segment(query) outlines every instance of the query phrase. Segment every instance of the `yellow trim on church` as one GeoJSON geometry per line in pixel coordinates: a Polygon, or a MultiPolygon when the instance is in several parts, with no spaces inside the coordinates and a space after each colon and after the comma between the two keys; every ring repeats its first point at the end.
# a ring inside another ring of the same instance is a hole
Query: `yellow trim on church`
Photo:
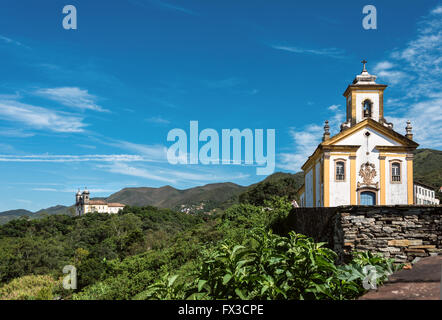
{"type": "Polygon", "coordinates": [[[329,207],[330,201],[330,193],[329,195],[330,189],[329,183],[330,177],[330,169],[329,165],[330,161],[329,156],[325,155],[324,156],[324,164],[323,162],[324,170],[324,178],[323,182],[324,196],[324,207],[329,207]]]}
{"type": "Polygon", "coordinates": [[[356,156],[357,155],[353,154],[351,155],[350,156],[350,203],[351,205],[355,205],[357,204],[356,201],[356,156]]]}
{"type": "Polygon", "coordinates": [[[407,166],[407,190],[408,196],[407,194],[408,200],[408,204],[411,205],[414,203],[413,188],[413,159],[412,155],[406,158],[407,166]]]}
{"type": "MultiPolygon", "coordinates": [[[[386,136],[403,145],[408,147],[412,147],[416,148],[418,145],[417,143],[401,135],[370,118],[368,118],[363,120],[351,127],[339,133],[327,140],[321,143],[322,146],[332,145],[350,135],[358,131],[364,127],[370,127],[373,129],[378,131],[386,136]]],[[[394,146],[388,148],[394,149],[394,146]]]]}
{"type": "Polygon", "coordinates": [[[379,159],[380,163],[380,205],[385,205],[386,203],[386,183],[385,160],[385,156],[381,155],[380,155],[379,159]]]}
{"type": "Polygon", "coordinates": [[[312,175],[313,185],[313,207],[316,207],[316,161],[313,165],[312,169],[313,171],[312,175]]]}

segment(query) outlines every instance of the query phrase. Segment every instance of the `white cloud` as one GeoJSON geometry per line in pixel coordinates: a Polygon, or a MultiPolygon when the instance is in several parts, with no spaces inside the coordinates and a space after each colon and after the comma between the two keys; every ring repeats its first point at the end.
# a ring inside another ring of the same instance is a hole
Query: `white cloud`
{"type": "Polygon", "coordinates": [[[81,117],[75,116],[67,113],[55,112],[45,108],[22,103],[12,100],[0,100],[0,119],[22,123],[34,129],[43,129],[58,132],[83,132],[86,125],[81,117]]]}
{"type": "Polygon", "coordinates": [[[415,103],[409,106],[407,111],[403,116],[397,117],[390,117],[387,119],[393,123],[396,131],[403,133],[405,133],[406,120],[410,120],[413,127],[413,139],[421,145],[421,147],[438,148],[442,148],[442,141],[440,138],[440,134],[442,131],[442,95],[440,98],[427,100],[415,103]]]}
{"type": "Polygon", "coordinates": [[[59,88],[52,88],[40,89],[34,92],[36,94],[46,98],[52,100],[56,101],[66,106],[82,110],[90,110],[102,112],[108,112],[108,110],[104,109],[96,103],[97,97],[91,94],[86,90],[81,89],[77,87],[61,87],[59,88]]]}
{"type": "Polygon", "coordinates": [[[116,140],[116,141],[105,143],[106,144],[134,152],[136,152],[144,157],[149,159],[152,161],[156,161],[163,162],[167,161],[167,148],[162,145],[150,145],[138,144],[126,141],[116,140]]]}
{"type": "Polygon", "coordinates": [[[411,78],[400,85],[400,93],[393,98],[388,99],[385,108],[387,120],[395,123],[395,130],[401,133],[405,132],[404,128],[408,119],[412,122],[415,142],[420,143],[421,147],[440,148],[442,145],[439,138],[441,130],[442,100],[442,22],[440,15],[442,11],[442,6],[438,6],[419,22],[416,37],[407,43],[404,47],[393,52],[389,58],[391,67],[380,70],[393,75],[402,72],[411,78]],[[395,104],[392,106],[400,107],[400,113],[396,112],[393,108],[389,109],[389,101],[395,104]]]}
{"type": "Polygon", "coordinates": [[[29,49],[30,48],[24,45],[20,42],[7,37],[2,35],[0,35],[0,40],[1,40],[6,43],[8,44],[12,44],[18,46],[29,49]]]}
{"type": "Polygon", "coordinates": [[[0,155],[0,162],[57,162],[61,163],[74,162],[88,162],[92,161],[99,162],[116,162],[114,161],[123,162],[150,162],[150,160],[142,156],[138,155],[116,154],[110,155],[0,155]]]}
{"type": "Polygon", "coordinates": [[[433,14],[442,14],[442,5],[441,5],[437,7],[430,12],[433,14]]]}
{"type": "Polygon", "coordinates": [[[335,48],[327,48],[313,49],[297,47],[293,46],[273,45],[270,46],[275,49],[294,53],[305,54],[323,55],[335,58],[343,58],[345,54],[345,51],[341,49],[335,48]]]}
{"type": "Polygon", "coordinates": [[[59,190],[54,188],[32,188],[31,190],[35,191],[50,192],[59,192],[59,190]]]}
{"type": "Polygon", "coordinates": [[[170,124],[170,121],[159,116],[155,117],[152,117],[145,120],[148,122],[149,122],[157,124],[170,124]]]}
{"type": "Polygon", "coordinates": [[[106,170],[109,172],[127,175],[132,176],[149,179],[157,181],[160,181],[168,183],[176,183],[176,179],[167,178],[162,175],[153,174],[151,170],[149,170],[128,165],[120,162],[116,162],[111,165],[99,165],[98,167],[106,170]]]}
{"type": "Polygon", "coordinates": [[[395,65],[389,61],[381,61],[375,65],[373,72],[379,77],[384,80],[393,85],[400,83],[402,81],[407,80],[405,79],[411,80],[407,74],[403,72],[398,70],[394,70],[395,65]]]}
{"type": "Polygon", "coordinates": [[[290,135],[293,140],[294,153],[282,153],[278,155],[280,159],[278,162],[277,166],[283,169],[290,170],[295,172],[299,171],[302,165],[313,152],[319,143],[321,139],[323,132],[323,128],[320,126],[311,124],[302,129],[296,130],[295,128],[291,128],[289,132],[290,135]]]}
{"type": "Polygon", "coordinates": [[[152,180],[164,182],[175,185],[180,183],[187,182],[205,183],[212,182],[227,181],[246,178],[250,176],[241,173],[237,174],[223,174],[225,173],[216,174],[213,172],[213,168],[198,167],[192,166],[193,170],[189,172],[185,170],[171,170],[170,167],[146,166],[134,166],[119,162],[115,162],[109,165],[98,165],[97,167],[105,170],[109,172],[132,176],[152,180]]]}
{"type": "MultiPolygon", "coordinates": [[[[301,170],[301,167],[316,148],[321,141],[324,131],[324,124],[320,125],[314,124],[310,124],[301,129],[292,128],[288,131],[293,141],[293,153],[282,153],[278,155],[279,159],[277,166],[283,169],[297,172],[301,170]]],[[[327,109],[334,112],[328,116],[331,135],[336,134],[339,130],[341,125],[344,120],[344,113],[339,108],[340,105],[333,105],[327,109]]]]}
{"type": "Polygon", "coordinates": [[[11,128],[7,128],[3,129],[0,129],[0,136],[12,137],[17,138],[22,138],[31,137],[35,135],[34,133],[26,132],[24,130],[11,128]]]}
{"type": "Polygon", "coordinates": [[[335,111],[341,106],[339,105],[334,104],[330,106],[329,105],[328,110],[333,111],[335,111]]]}
{"type": "MultiPolygon", "coordinates": [[[[55,192],[72,193],[76,193],[77,191],[77,189],[71,188],[55,189],[57,188],[33,188],[30,190],[34,191],[49,192],[55,192]]],[[[99,193],[113,193],[119,190],[118,189],[114,189],[94,188],[88,188],[88,191],[94,194],[99,193]]]]}

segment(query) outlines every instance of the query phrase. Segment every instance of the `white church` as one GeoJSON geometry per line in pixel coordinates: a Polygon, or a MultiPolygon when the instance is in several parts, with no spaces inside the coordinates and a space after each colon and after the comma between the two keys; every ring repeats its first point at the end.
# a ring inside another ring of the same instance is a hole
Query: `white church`
{"type": "Polygon", "coordinates": [[[418,146],[413,137],[411,123],[407,121],[405,136],[393,130],[393,124],[387,122],[384,116],[383,94],[387,85],[376,83],[376,76],[369,74],[365,66],[366,62],[364,59],[362,73],[356,76],[352,84],[348,86],[343,95],[346,99],[346,122],[341,125],[340,132],[334,136],[330,136],[328,121],[325,122],[323,138],[321,142],[313,153],[302,166],[305,176],[304,184],[298,191],[301,207],[332,207],[344,205],[387,205],[406,204],[410,205],[414,203],[413,170],[413,152],[418,146]]]}
{"type": "Polygon", "coordinates": [[[120,203],[108,203],[103,200],[90,200],[90,192],[86,189],[82,192],[78,191],[76,194],[76,200],[75,204],[76,210],[76,215],[79,216],[89,213],[104,213],[113,214],[117,213],[125,207],[125,205],[120,203]]]}

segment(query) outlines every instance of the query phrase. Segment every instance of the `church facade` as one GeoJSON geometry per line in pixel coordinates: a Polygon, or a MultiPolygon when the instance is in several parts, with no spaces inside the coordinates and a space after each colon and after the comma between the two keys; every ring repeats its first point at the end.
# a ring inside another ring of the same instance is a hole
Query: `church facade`
{"type": "Polygon", "coordinates": [[[108,203],[103,200],[90,200],[90,193],[87,189],[80,193],[80,189],[76,194],[76,200],[75,204],[76,210],[76,215],[79,216],[89,213],[104,213],[113,214],[117,213],[125,207],[125,205],[120,203],[108,203]]]}
{"type": "Polygon", "coordinates": [[[298,191],[301,207],[333,207],[343,205],[381,205],[414,204],[413,175],[413,152],[419,145],[413,141],[411,122],[407,122],[405,136],[393,130],[393,124],[387,122],[384,116],[384,106],[383,99],[384,91],[387,85],[376,83],[376,76],[369,74],[366,69],[364,60],[363,70],[347,88],[343,94],[346,100],[346,122],[341,125],[340,132],[334,136],[330,136],[328,121],[325,122],[323,140],[302,167],[305,176],[304,184],[298,191]]]}

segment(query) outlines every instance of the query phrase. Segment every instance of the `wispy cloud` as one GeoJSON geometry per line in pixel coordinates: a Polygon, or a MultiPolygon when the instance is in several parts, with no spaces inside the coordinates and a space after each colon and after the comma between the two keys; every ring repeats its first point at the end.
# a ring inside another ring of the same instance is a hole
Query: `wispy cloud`
{"type": "Polygon", "coordinates": [[[0,40],[4,42],[5,43],[14,45],[29,49],[30,48],[20,42],[7,37],[2,35],[0,35],[0,40]]]}
{"type": "Polygon", "coordinates": [[[176,5],[168,2],[156,0],[151,0],[155,3],[165,8],[166,8],[184,13],[190,15],[196,15],[196,13],[192,10],[176,5]]]}
{"type": "MultiPolygon", "coordinates": [[[[71,193],[75,193],[77,190],[74,188],[34,188],[30,189],[33,191],[50,192],[56,192],[71,193]]],[[[114,189],[94,188],[88,188],[88,191],[94,194],[99,193],[113,193],[119,190],[118,189],[114,189]]]]}
{"type": "Polygon", "coordinates": [[[22,123],[34,129],[43,129],[58,132],[83,132],[86,125],[83,121],[83,118],[67,113],[57,112],[41,107],[22,103],[12,100],[0,100],[0,119],[22,123]]]}
{"type": "Polygon", "coordinates": [[[69,162],[115,162],[115,161],[122,162],[151,162],[151,160],[147,158],[140,155],[117,154],[105,155],[45,155],[0,155],[0,162],[58,162],[62,163],[69,162]]]}
{"type": "Polygon", "coordinates": [[[25,131],[21,129],[9,128],[0,128],[0,136],[10,137],[21,138],[31,137],[35,135],[34,133],[28,132],[25,131]]]}
{"type": "Polygon", "coordinates": [[[332,111],[336,111],[340,106],[341,105],[332,104],[334,105],[330,105],[328,108],[328,110],[332,111]]]}
{"type": "Polygon", "coordinates": [[[58,102],[66,106],[82,110],[90,110],[102,112],[108,112],[108,110],[104,109],[96,103],[97,97],[91,94],[86,90],[75,87],[61,87],[57,88],[48,88],[36,90],[34,93],[48,99],[58,102]]]}
{"type": "Polygon", "coordinates": [[[394,85],[406,80],[411,80],[409,75],[402,71],[396,70],[393,68],[396,66],[392,63],[388,61],[382,61],[378,63],[374,67],[373,71],[375,74],[381,78],[385,79],[389,84],[394,85]]]}
{"type": "Polygon", "coordinates": [[[111,165],[100,165],[97,167],[104,169],[109,172],[114,173],[122,174],[132,176],[149,179],[157,181],[160,181],[168,183],[176,183],[176,179],[167,178],[163,175],[158,175],[151,172],[153,171],[147,169],[130,166],[124,163],[116,162],[111,165]]]}
{"type": "Polygon", "coordinates": [[[103,142],[103,143],[126,150],[134,152],[141,155],[147,159],[149,159],[152,161],[163,162],[167,162],[167,148],[163,145],[150,145],[138,144],[126,141],[120,140],[115,140],[110,142],[103,142]]]}
{"type": "Polygon", "coordinates": [[[326,56],[336,58],[344,58],[345,54],[345,51],[341,49],[337,48],[322,48],[316,49],[304,48],[295,46],[275,45],[271,45],[271,47],[275,49],[289,52],[299,54],[311,54],[315,55],[326,56]]]}
{"type": "Polygon", "coordinates": [[[393,122],[397,131],[404,132],[406,120],[411,120],[413,125],[414,139],[424,147],[441,148],[442,143],[439,138],[441,130],[442,102],[442,8],[440,4],[419,22],[416,36],[402,48],[396,50],[385,60],[378,63],[375,68],[380,79],[385,79],[391,83],[396,85],[397,93],[395,97],[388,99],[385,107],[387,114],[387,120],[393,122]],[[395,108],[388,108],[390,101],[395,108]]]}
{"type": "Polygon", "coordinates": [[[388,117],[388,121],[391,121],[394,125],[396,131],[404,133],[406,121],[409,120],[412,122],[414,137],[412,138],[422,146],[420,147],[438,148],[442,148],[442,141],[440,138],[440,134],[442,131],[442,95],[438,98],[430,99],[412,104],[408,107],[406,112],[401,116],[392,117],[392,116],[388,117]]]}
{"type": "Polygon", "coordinates": [[[82,144],[76,144],[77,146],[82,148],[89,149],[96,149],[96,146],[92,145],[82,144]]]}
{"type": "MultiPolygon", "coordinates": [[[[289,133],[292,139],[293,151],[292,153],[282,153],[278,155],[279,159],[277,166],[286,170],[290,170],[295,172],[299,171],[309,156],[313,153],[317,146],[321,141],[324,132],[323,125],[313,124],[309,124],[302,128],[290,128],[289,133]]],[[[340,105],[333,105],[328,108],[332,113],[328,117],[331,134],[336,134],[340,125],[344,119],[344,112],[340,109],[340,105]]]]}
{"type": "Polygon", "coordinates": [[[212,182],[227,181],[248,178],[249,175],[240,173],[238,174],[215,174],[212,169],[201,167],[192,167],[191,171],[181,170],[172,170],[168,167],[150,166],[137,166],[119,162],[115,162],[108,165],[98,165],[97,167],[112,173],[116,173],[131,176],[169,183],[170,184],[179,184],[184,182],[205,183],[212,182]]]}
{"type": "Polygon", "coordinates": [[[167,125],[165,124],[170,124],[170,121],[159,116],[155,116],[157,117],[151,117],[146,119],[146,121],[151,123],[158,124],[167,125]]]}

